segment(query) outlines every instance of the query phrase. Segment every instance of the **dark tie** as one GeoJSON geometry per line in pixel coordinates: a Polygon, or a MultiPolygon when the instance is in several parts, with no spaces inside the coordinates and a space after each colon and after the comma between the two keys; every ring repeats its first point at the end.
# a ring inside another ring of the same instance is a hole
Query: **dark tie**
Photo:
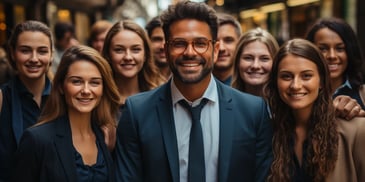
{"type": "Polygon", "coordinates": [[[188,170],[188,182],[205,182],[205,164],[204,149],[204,145],[201,125],[200,120],[201,111],[204,106],[207,102],[208,100],[204,98],[203,98],[199,105],[194,107],[192,107],[184,100],[180,100],[179,103],[185,108],[189,111],[192,119],[192,125],[190,133],[189,149],[188,170]]]}

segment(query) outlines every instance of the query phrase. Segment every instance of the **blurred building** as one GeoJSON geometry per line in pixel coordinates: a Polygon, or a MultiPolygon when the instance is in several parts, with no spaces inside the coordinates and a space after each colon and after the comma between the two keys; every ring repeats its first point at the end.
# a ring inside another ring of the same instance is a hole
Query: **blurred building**
{"type": "MultiPolygon", "coordinates": [[[[280,41],[284,41],[296,37],[303,37],[308,27],[316,20],[321,17],[329,17],[333,16],[345,19],[354,29],[358,34],[361,44],[365,47],[365,26],[359,20],[365,18],[365,11],[360,10],[361,7],[365,7],[365,1],[361,0],[191,0],[193,1],[204,2],[213,7],[219,12],[226,12],[236,17],[241,22],[242,30],[246,31],[252,28],[259,27],[266,29],[270,32],[280,41]]],[[[142,26],[153,17],[159,14],[163,10],[167,8],[169,4],[175,3],[180,0],[0,0],[0,45],[4,44],[11,31],[15,24],[25,20],[31,19],[43,21],[52,28],[56,21],[65,21],[73,23],[76,27],[76,34],[81,43],[85,43],[89,33],[89,28],[91,24],[100,19],[106,19],[114,22],[123,19],[132,19],[142,26]]]]}
{"type": "Polygon", "coordinates": [[[124,0],[0,0],[0,45],[4,44],[9,36],[14,26],[19,23],[26,20],[38,20],[43,22],[50,26],[53,30],[53,25],[58,21],[63,21],[72,23],[75,25],[77,38],[82,42],[85,42],[89,33],[89,28],[92,23],[99,19],[109,19],[117,7],[123,4],[124,0]]]}
{"type": "Polygon", "coordinates": [[[325,17],[337,17],[346,20],[358,34],[361,44],[365,47],[365,25],[361,24],[360,20],[365,17],[365,12],[359,9],[361,7],[365,7],[365,2],[362,0],[208,0],[208,4],[214,6],[217,11],[221,11],[228,12],[238,18],[241,23],[243,32],[255,27],[261,27],[268,30],[270,32],[280,41],[284,41],[296,37],[303,37],[308,29],[318,18],[325,17]]]}

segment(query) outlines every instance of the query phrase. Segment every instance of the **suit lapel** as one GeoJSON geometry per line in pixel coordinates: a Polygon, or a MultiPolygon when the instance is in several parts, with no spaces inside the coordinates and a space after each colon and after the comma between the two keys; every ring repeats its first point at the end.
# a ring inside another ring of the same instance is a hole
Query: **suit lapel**
{"type": "Polygon", "coordinates": [[[9,86],[11,89],[11,98],[13,102],[11,107],[12,127],[16,142],[17,146],[23,133],[23,117],[21,105],[20,100],[21,97],[17,93],[15,90],[17,88],[15,85],[14,80],[13,80],[9,82],[9,86]]]}
{"type": "Polygon", "coordinates": [[[157,104],[156,107],[158,114],[158,119],[160,123],[162,131],[163,141],[164,139],[165,148],[168,160],[173,181],[178,182],[180,177],[179,176],[179,168],[178,149],[174,121],[173,116],[173,112],[171,94],[170,84],[171,80],[161,88],[161,94],[159,95],[159,99],[157,104]]]}
{"type": "Polygon", "coordinates": [[[232,108],[232,98],[231,94],[227,91],[219,81],[216,81],[218,90],[219,99],[220,121],[220,137],[219,142],[218,177],[218,181],[227,181],[227,177],[230,169],[229,168],[230,165],[232,144],[234,127],[234,120],[232,108]]]}
{"type": "Polygon", "coordinates": [[[77,181],[76,176],[76,170],[74,153],[73,151],[71,131],[69,123],[68,117],[65,116],[57,120],[56,134],[55,141],[56,150],[58,154],[59,160],[61,163],[65,173],[66,177],[69,181],[77,181]]]}

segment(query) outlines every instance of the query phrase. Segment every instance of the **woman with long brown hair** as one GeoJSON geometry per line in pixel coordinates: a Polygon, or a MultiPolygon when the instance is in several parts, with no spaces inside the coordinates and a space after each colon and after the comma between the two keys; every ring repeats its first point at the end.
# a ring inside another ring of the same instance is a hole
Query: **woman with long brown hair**
{"type": "Polygon", "coordinates": [[[116,126],[119,110],[119,98],[118,91],[112,76],[112,71],[106,60],[95,50],[86,46],[77,46],[67,49],[63,56],[53,81],[53,88],[40,117],[39,123],[25,131],[20,142],[16,155],[15,170],[13,181],[107,181],[114,182],[113,164],[111,155],[106,146],[102,132],[100,127],[109,125],[116,126]]]}
{"type": "Polygon", "coordinates": [[[274,60],[273,67],[265,92],[271,109],[274,129],[273,144],[273,153],[274,157],[268,181],[282,182],[291,181],[365,181],[365,176],[365,156],[362,154],[365,149],[365,119],[360,117],[347,121],[341,120],[335,116],[335,110],[333,105],[329,70],[323,57],[319,50],[311,42],[301,39],[293,39],[284,44],[279,50],[274,60]]]}
{"type": "Polygon", "coordinates": [[[102,54],[112,67],[114,79],[118,87],[120,95],[120,104],[124,105],[125,99],[130,96],[140,92],[147,91],[157,87],[166,81],[159,72],[153,61],[153,55],[150,44],[149,38],[143,28],[131,20],[123,20],[115,23],[109,31],[105,39],[102,54]]]}

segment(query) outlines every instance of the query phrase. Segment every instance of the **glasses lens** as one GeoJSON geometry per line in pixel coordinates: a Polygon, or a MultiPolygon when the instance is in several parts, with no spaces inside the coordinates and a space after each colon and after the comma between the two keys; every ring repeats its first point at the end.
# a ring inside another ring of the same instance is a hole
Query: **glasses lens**
{"type": "Polygon", "coordinates": [[[205,53],[207,50],[209,46],[209,40],[205,39],[198,39],[193,41],[193,46],[196,52],[201,53],[205,53]]]}
{"type": "MultiPolygon", "coordinates": [[[[171,49],[174,53],[179,54],[183,53],[185,51],[189,44],[189,42],[183,39],[175,39],[170,42],[171,49]]],[[[196,39],[191,42],[193,47],[193,48],[196,52],[201,54],[206,52],[209,46],[209,41],[211,40],[205,39],[196,39]]]]}

